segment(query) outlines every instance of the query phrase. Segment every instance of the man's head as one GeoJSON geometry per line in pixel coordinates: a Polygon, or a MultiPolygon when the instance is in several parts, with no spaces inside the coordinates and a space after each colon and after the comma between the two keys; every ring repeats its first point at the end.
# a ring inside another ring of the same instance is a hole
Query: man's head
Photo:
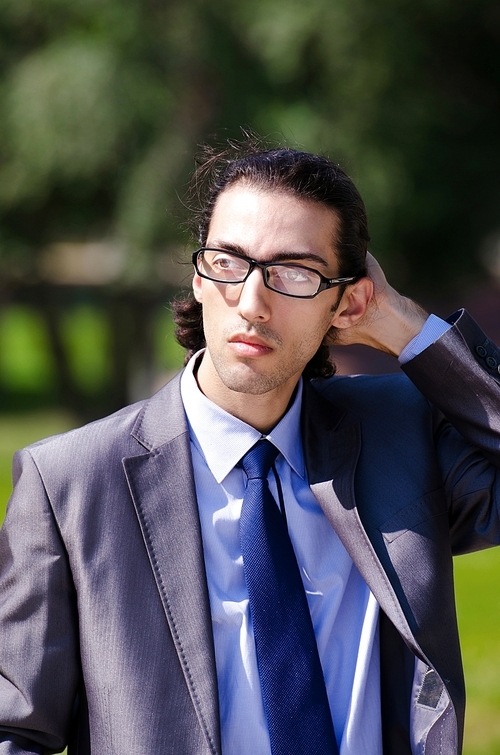
{"type": "Polygon", "coordinates": [[[279,264],[297,264],[298,270],[285,269],[284,283],[288,285],[294,275],[303,278],[304,268],[315,270],[323,282],[350,275],[352,287],[366,274],[365,264],[368,239],[366,215],[362,199],[351,181],[341,169],[325,158],[289,149],[249,150],[230,159],[226,154],[213,154],[202,165],[195,178],[203,187],[203,202],[197,217],[198,242],[203,246],[222,251],[202,253],[193,282],[194,297],[176,305],[177,339],[192,352],[207,345],[199,376],[211,390],[219,387],[222,405],[224,392],[260,395],[276,390],[284,395],[303,372],[308,377],[334,374],[325,341],[336,327],[346,327],[351,318],[346,286],[329,287],[310,298],[294,298],[294,293],[283,294],[276,282],[283,271],[279,264]],[[222,268],[247,266],[248,278],[239,282],[222,282],[219,277],[222,268]],[[270,263],[279,263],[271,272],[265,268],[270,263]]]}
{"type": "Polygon", "coordinates": [[[365,206],[361,197],[352,181],[340,167],[325,157],[282,147],[258,152],[255,146],[252,151],[231,158],[224,153],[215,153],[203,163],[197,173],[197,180],[207,179],[202,205],[196,217],[198,241],[201,247],[206,244],[210,223],[216,202],[221,193],[237,183],[242,182],[263,190],[287,194],[306,201],[316,202],[332,210],[338,218],[337,235],[332,241],[339,263],[339,274],[343,276],[361,276],[365,274],[366,255],[369,239],[365,206]]]}
{"type": "MultiPolygon", "coordinates": [[[[288,148],[263,148],[261,142],[254,138],[242,143],[230,143],[226,149],[216,150],[210,147],[203,148],[199,159],[200,165],[193,177],[191,189],[198,203],[192,218],[193,231],[200,246],[206,245],[211,219],[219,196],[230,187],[240,183],[264,190],[282,193],[329,208],[337,219],[335,238],[332,238],[332,246],[337,257],[339,275],[361,277],[366,274],[366,255],[369,239],[365,207],[362,198],[352,181],[340,167],[324,157],[288,148]]],[[[191,294],[174,304],[177,340],[187,349],[186,361],[198,350],[206,345],[203,324],[202,307],[191,294]]],[[[328,347],[323,343],[304,371],[305,377],[327,377],[334,373],[335,367],[329,360],[328,347]]],[[[334,341],[334,332],[330,332],[330,342],[334,341]]]]}

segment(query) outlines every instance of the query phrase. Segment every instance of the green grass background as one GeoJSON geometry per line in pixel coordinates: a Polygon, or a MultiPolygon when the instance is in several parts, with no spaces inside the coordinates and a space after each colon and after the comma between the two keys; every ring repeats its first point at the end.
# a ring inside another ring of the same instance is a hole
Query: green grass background
{"type": "MultiPolygon", "coordinates": [[[[465,744],[464,755],[500,755],[500,593],[499,589],[500,559],[500,549],[493,549],[488,551],[461,557],[455,560],[458,610],[468,694],[465,744]]],[[[0,519],[3,519],[4,507],[11,490],[11,459],[14,451],[37,439],[74,427],[75,421],[70,415],[55,411],[44,411],[21,415],[0,415],[0,519]]]]}

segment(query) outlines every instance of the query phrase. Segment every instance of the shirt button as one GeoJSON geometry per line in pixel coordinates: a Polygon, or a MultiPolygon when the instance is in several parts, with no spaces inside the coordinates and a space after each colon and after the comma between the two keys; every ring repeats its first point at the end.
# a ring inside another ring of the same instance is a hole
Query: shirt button
{"type": "Polygon", "coordinates": [[[486,349],[482,346],[477,346],[476,348],[476,352],[479,356],[483,358],[486,357],[487,353],[486,349]]]}
{"type": "Polygon", "coordinates": [[[487,356],[486,362],[487,366],[493,369],[497,367],[497,363],[496,359],[490,356],[488,358],[487,356]]]}

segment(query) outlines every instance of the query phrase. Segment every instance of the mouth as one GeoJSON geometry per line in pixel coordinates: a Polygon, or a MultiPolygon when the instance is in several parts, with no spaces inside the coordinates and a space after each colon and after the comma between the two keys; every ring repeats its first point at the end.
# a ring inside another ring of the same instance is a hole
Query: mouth
{"type": "Polygon", "coordinates": [[[231,348],[240,356],[253,357],[263,356],[272,352],[273,348],[263,339],[257,336],[242,333],[231,336],[228,342],[231,348]]]}

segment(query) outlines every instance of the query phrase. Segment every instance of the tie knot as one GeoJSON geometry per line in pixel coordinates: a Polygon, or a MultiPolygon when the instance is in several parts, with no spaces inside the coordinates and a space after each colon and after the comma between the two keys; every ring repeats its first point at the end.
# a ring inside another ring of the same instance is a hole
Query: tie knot
{"type": "Polygon", "coordinates": [[[270,469],[279,452],[278,449],[269,441],[265,439],[258,441],[242,458],[240,463],[247,475],[248,479],[267,479],[270,469]]]}

